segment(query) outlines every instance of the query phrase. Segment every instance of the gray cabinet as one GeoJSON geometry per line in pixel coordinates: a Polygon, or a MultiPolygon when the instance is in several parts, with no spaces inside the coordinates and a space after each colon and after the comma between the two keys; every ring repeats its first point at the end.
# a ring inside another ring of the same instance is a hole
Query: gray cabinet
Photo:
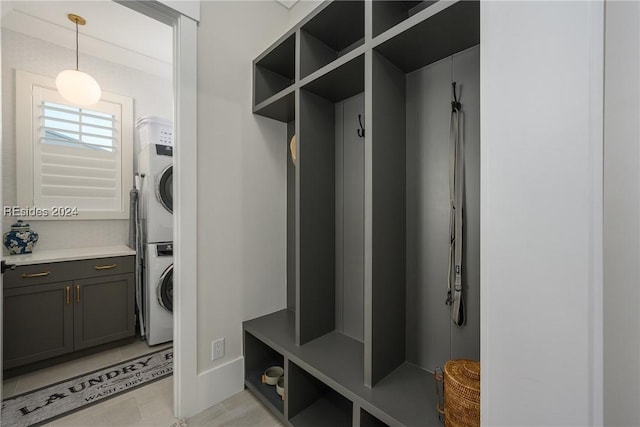
{"type": "MultiPolygon", "coordinates": [[[[480,49],[480,3],[475,1],[324,1],[254,61],[254,113],[287,123],[287,143],[281,148],[284,157],[292,135],[296,134],[297,156],[295,167],[288,161],[287,240],[287,309],[245,322],[245,361],[272,350],[282,355],[287,375],[284,405],[269,406],[290,425],[439,425],[432,371],[452,358],[479,359],[480,290],[479,257],[480,49]],[[461,133],[464,139],[463,262],[463,289],[467,323],[461,328],[451,323],[451,306],[446,304],[449,261],[449,126],[453,81],[462,107],[461,133]],[[272,71],[296,65],[294,78],[263,95],[265,83],[255,76],[266,63],[272,71]]],[[[246,386],[268,403],[272,390],[251,386],[249,377],[246,386]]]]}
{"type": "Polygon", "coordinates": [[[74,281],[74,288],[76,295],[76,302],[74,306],[74,349],[78,350],[132,336],[135,332],[134,293],[134,279],[132,274],[122,274],[74,281]]]}
{"type": "Polygon", "coordinates": [[[4,275],[3,313],[3,368],[8,369],[62,355],[101,344],[133,336],[135,332],[134,291],[134,256],[37,264],[20,266],[4,275]]]}
{"type": "Polygon", "coordinates": [[[3,366],[5,369],[61,355],[73,351],[73,312],[71,283],[67,282],[60,282],[39,285],[19,287],[4,290],[3,348],[4,352],[3,366]]]}

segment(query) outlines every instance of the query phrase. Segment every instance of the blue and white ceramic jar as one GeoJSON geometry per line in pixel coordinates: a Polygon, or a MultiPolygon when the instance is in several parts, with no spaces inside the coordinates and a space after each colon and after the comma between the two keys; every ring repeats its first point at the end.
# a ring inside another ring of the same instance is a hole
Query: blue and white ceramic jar
{"type": "Polygon", "coordinates": [[[38,233],[30,230],[30,225],[21,220],[19,220],[11,226],[11,231],[4,234],[4,244],[11,255],[20,254],[27,254],[32,253],[33,248],[38,240],[38,233]]]}

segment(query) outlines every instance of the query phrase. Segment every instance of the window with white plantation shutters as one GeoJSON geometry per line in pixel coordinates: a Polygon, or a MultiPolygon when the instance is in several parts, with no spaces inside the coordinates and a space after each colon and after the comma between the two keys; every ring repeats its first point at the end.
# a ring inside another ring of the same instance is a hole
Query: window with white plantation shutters
{"type": "Polygon", "coordinates": [[[120,147],[117,128],[116,115],[78,107],[73,107],[44,100],[40,102],[39,141],[35,141],[34,153],[35,165],[39,166],[34,176],[41,178],[34,182],[35,206],[54,206],[66,204],[72,205],[82,211],[120,210],[122,201],[121,189],[120,147]]]}
{"type": "MultiPolygon", "coordinates": [[[[55,89],[40,81],[32,81],[33,75],[21,72],[31,78],[30,84],[21,83],[30,91],[30,129],[28,141],[18,141],[19,158],[22,147],[23,158],[29,157],[31,182],[27,182],[27,172],[23,172],[24,182],[18,179],[18,197],[21,207],[34,207],[51,210],[56,207],[68,207],[78,212],[77,219],[112,219],[128,217],[129,192],[132,178],[132,99],[107,94],[96,104],[85,108],[69,104],[55,89]]],[[[18,139],[26,139],[26,130],[18,139]]],[[[17,89],[21,86],[17,75],[17,89]]]]}

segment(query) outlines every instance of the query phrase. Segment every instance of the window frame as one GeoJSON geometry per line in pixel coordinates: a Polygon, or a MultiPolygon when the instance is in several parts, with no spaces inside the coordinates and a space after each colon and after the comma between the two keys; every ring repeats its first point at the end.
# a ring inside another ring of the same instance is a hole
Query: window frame
{"type": "MultiPolygon", "coordinates": [[[[119,135],[120,155],[120,210],[78,210],[77,215],[59,216],[53,216],[51,210],[52,206],[35,206],[34,172],[36,169],[34,163],[34,139],[40,137],[36,132],[40,123],[33,108],[34,87],[40,87],[56,91],[55,80],[51,78],[16,69],[16,173],[17,205],[21,208],[39,208],[49,211],[49,216],[40,215],[42,211],[32,210],[37,216],[23,216],[27,219],[38,220],[99,220],[128,219],[130,206],[129,199],[129,192],[133,184],[133,98],[102,91],[101,101],[119,104],[121,111],[120,117],[116,119],[121,122],[119,135]]],[[[70,103],[65,101],[66,105],[84,108],[70,103]]]]}

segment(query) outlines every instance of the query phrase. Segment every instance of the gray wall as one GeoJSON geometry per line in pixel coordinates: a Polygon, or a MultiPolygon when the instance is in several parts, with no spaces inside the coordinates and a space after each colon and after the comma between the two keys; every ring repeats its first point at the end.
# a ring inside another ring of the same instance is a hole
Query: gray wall
{"type": "Polygon", "coordinates": [[[606,5],[605,86],[604,215],[604,426],[623,426],[640,425],[640,310],[640,229],[639,225],[640,213],[640,167],[638,142],[640,138],[638,119],[640,115],[640,4],[636,2],[608,1],[606,5]]]}
{"type": "Polygon", "coordinates": [[[407,317],[407,360],[429,370],[442,365],[450,358],[466,358],[479,360],[480,329],[479,314],[479,266],[480,258],[479,213],[480,183],[479,74],[479,47],[474,47],[407,75],[407,317]],[[466,304],[467,322],[462,328],[451,323],[450,307],[446,306],[449,240],[449,126],[452,81],[456,81],[463,112],[465,170],[463,292],[466,304]]]}

